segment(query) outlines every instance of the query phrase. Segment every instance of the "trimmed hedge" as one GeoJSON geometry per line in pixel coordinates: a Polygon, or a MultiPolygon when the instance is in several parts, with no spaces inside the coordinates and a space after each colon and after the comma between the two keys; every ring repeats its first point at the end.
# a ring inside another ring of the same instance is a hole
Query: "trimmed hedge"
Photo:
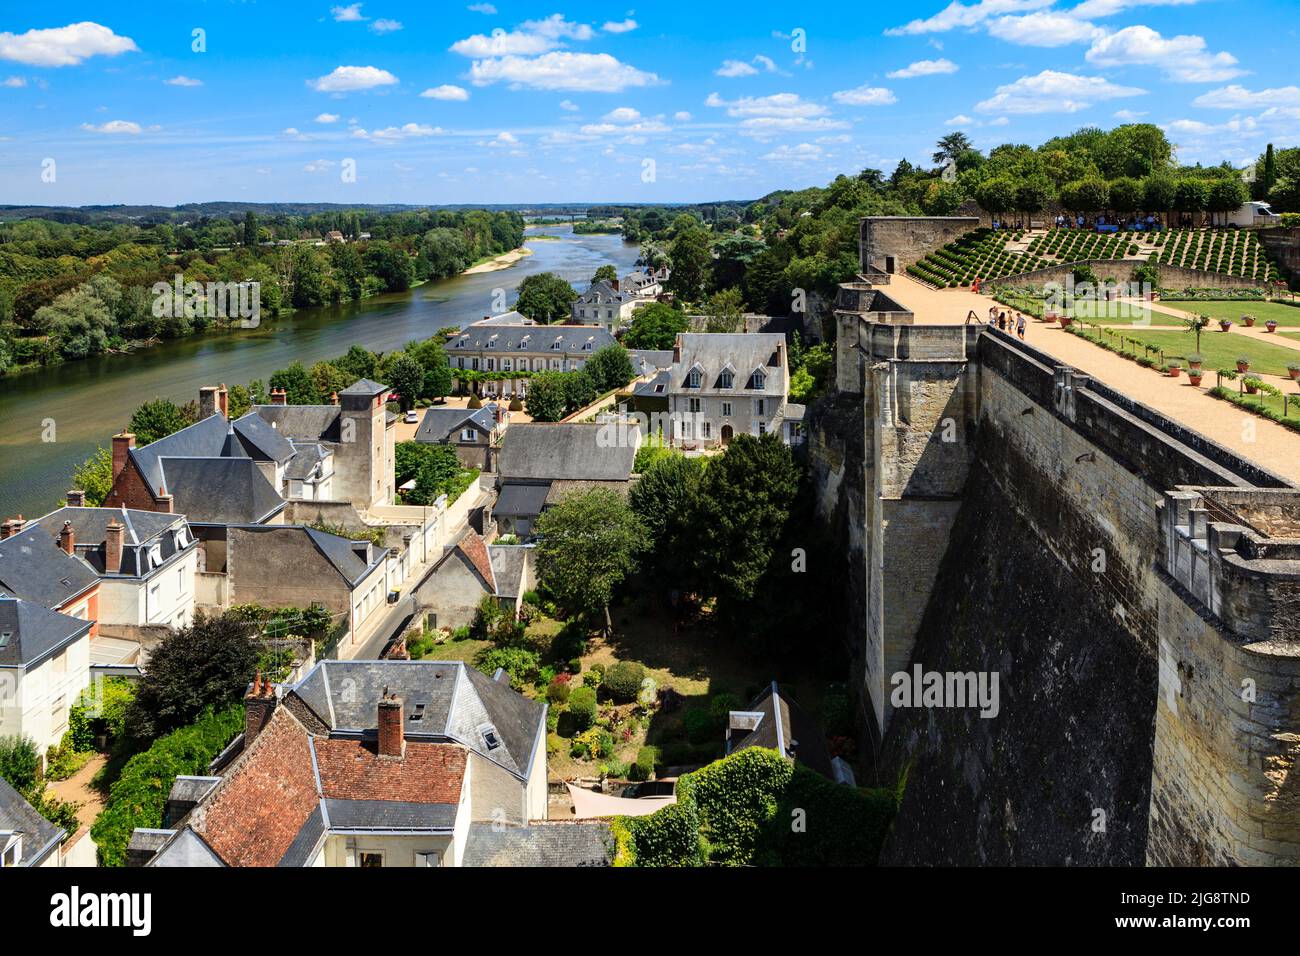
{"type": "Polygon", "coordinates": [[[206,774],[209,765],[244,728],[244,705],[240,702],[221,711],[206,714],[193,724],[176,730],[156,740],[149,749],[132,757],[110,788],[107,804],[90,830],[98,849],[100,866],[124,866],[129,841],[135,828],[161,828],[164,806],[176,776],[206,774]]]}
{"type": "Polygon", "coordinates": [[[645,676],[645,669],[643,665],[630,661],[618,661],[606,670],[602,680],[601,689],[617,702],[628,703],[636,700],[645,676]]]}
{"type": "Polygon", "coordinates": [[[567,710],[580,730],[585,730],[593,724],[597,713],[597,702],[595,690],[587,685],[573,689],[570,693],[567,705],[567,710]]]}
{"type": "Polygon", "coordinates": [[[863,790],[836,784],[803,766],[790,763],[772,749],[747,748],[677,780],[677,802],[645,817],[619,818],[615,821],[616,865],[631,866],[754,865],[874,865],[897,808],[898,794],[883,790],[863,790]]]}

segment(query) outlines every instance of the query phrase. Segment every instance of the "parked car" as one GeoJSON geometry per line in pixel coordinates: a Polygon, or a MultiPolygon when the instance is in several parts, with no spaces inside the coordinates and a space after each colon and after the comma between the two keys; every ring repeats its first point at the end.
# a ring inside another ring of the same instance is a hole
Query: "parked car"
{"type": "Polygon", "coordinates": [[[405,413],[404,422],[408,424],[419,424],[419,416],[417,410],[410,410],[405,413]]]}

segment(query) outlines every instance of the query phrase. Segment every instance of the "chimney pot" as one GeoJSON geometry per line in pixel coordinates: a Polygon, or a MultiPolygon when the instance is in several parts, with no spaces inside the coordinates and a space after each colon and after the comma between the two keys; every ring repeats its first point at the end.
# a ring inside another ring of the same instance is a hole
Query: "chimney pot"
{"type": "Polygon", "coordinates": [[[271,394],[271,400],[273,405],[278,405],[282,406],[287,404],[287,393],[285,389],[279,388],[273,388],[271,394]]]}
{"type": "Polygon", "coordinates": [[[125,431],[112,437],[113,474],[115,481],[125,467],[130,450],[134,448],[136,435],[125,431]]]}
{"type": "Polygon", "coordinates": [[[85,507],[85,490],[73,489],[67,492],[67,505],[70,507],[85,507]]]}
{"type": "Polygon", "coordinates": [[[223,382],[218,388],[217,399],[218,411],[224,419],[229,417],[229,409],[228,404],[229,394],[226,386],[223,382]]]}
{"type": "Polygon", "coordinates": [[[330,404],[334,406],[339,406],[340,402],[337,391],[332,391],[330,398],[330,404]]]}
{"type": "Polygon", "coordinates": [[[264,681],[259,669],[245,698],[246,715],[245,719],[244,742],[245,751],[269,721],[277,703],[272,684],[269,680],[264,681]]]}
{"type": "Polygon", "coordinates": [[[105,572],[110,573],[116,573],[120,572],[123,547],[125,526],[114,517],[106,526],[105,539],[105,572]]]}
{"type": "Polygon", "coordinates": [[[61,549],[69,555],[75,554],[75,533],[70,519],[65,521],[58,535],[58,542],[61,549]]]}
{"type": "Polygon", "coordinates": [[[380,756],[401,757],[404,751],[403,702],[402,698],[389,694],[386,690],[378,705],[378,752],[380,756]]]}

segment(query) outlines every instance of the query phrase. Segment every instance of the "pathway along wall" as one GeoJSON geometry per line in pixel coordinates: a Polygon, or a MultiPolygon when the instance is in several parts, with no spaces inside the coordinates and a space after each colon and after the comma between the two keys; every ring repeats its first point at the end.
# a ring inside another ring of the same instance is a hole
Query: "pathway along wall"
{"type": "MultiPolygon", "coordinates": [[[[1165,494],[1180,488],[1282,489],[1275,510],[1300,517],[1300,491],[1213,443],[997,332],[948,327],[896,327],[840,315],[839,398],[862,395],[862,528],[854,530],[865,592],[854,636],[867,709],[884,732],[879,767],[885,781],[907,771],[905,797],[885,855],[892,863],[1072,863],[1105,864],[1293,863],[1300,860],[1300,803],[1289,773],[1300,742],[1300,541],[1238,534],[1227,511],[1228,531],[1214,540],[1219,571],[1177,571],[1176,524],[1165,494]],[[998,714],[985,718],[974,708],[892,706],[894,675],[918,664],[926,671],[998,674],[998,714]]],[[[813,435],[814,468],[831,475],[828,445],[813,435]]],[[[839,486],[845,488],[849,447],[840,443],[839,486]]]]}

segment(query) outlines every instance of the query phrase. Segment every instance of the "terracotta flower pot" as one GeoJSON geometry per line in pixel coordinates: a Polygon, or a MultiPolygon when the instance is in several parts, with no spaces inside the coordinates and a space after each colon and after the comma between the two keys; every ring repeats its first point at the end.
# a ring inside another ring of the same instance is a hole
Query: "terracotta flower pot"
{"type": "Polygon", "coordinates": [[[1194,371],[1189,371],[1188,376],[1189,383],[1193,386],[1197,386],[1199,387],[1203,378],[1203,373],[1199,370],[1194,371]]]}
{"type": "Polygon", "coordinates": [[[1222,332],[1228,332],[1233,325],[1232,321],[1228,320],[1220,320],[1219,323],[1222,332]]]}
{"type": "Polygon", "coordinates": [[[1256,317],[1249,315],[1242,316],[1242,320],[1246,327],[1253,327],[1256,321],[1256,317]]]}
{"type": "Polygon", "coordinates": [[[1188,363],[1189,375],[1193,372],[1201,370],[1203,363],[1202,361],[1193,360],[1189,360],[1188,363]]]}
{"type": "Polygon", "coordinates": [[[1257,386],[1247,384],[1245,386],[1245,390],[1247,394],[1257,394],[1257,386]]]}
{"type": "Polygon", "coordinates": [[[1271,333],[1275,332],[1278,324],[1275,320],[1270,320],[1265,323],[1267,332],[1271,333]]]}
{"type": "Polygon", "coordinates": [[[1290,377],[1293,381],[1300,381],[1300,368],[1293,369],[1288,369],[1290,377]]]}
{"type": "Polygon", "coordinates": [[[1071,325],[1073,320],[1071,316],[1061,315],[1057,318],[1062,329],[1067,328],[1071,325]]]}
{"type": "Polygon", "coordinates": [[[1170,366],[1168,370],[1169,377],[1176,378],[1180,377],[1181,372],[1181,368],[1177,366],[1170,366]]]}
{"type": "Polygon", "coordinates": [[[1237,361],[1236,366],[1238,372],[1243,374],[1249,370],[1249,362],[1237,361]]]}

